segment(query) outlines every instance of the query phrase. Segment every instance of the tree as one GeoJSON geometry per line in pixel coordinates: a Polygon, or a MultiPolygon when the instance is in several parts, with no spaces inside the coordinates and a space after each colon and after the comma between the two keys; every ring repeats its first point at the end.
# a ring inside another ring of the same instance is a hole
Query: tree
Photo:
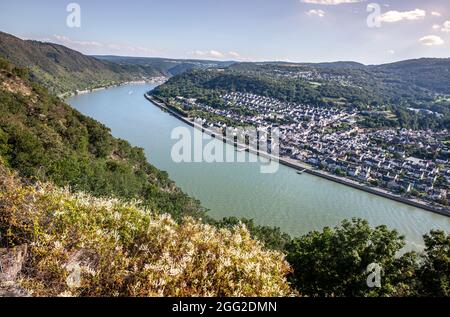
{"type": "Polygon", "coordinates": [[[354,219],[350,221],[344,220],[341,225],[333,229],[328,227],[324,228],[322,232],[314,231],[293,240],[287,249],[287,260],[293,266],[294,272],[290,277],[291,281],[302,295],[311,296],[377,296],[402,295],[409,294],[413,287],[416,258],[414,253],[408,253],[398,258],[397,254],[405,244],[404,237],[400,236],[395,230],[388,230],[386,226],[379,226],[373,229],[366,220],[354,219]],[[368,276],[367,267],[374,262],[381,268],[381,287],[369,288],[367,282],[368,276]]]}
{"type": "Polygon", "coordinates": [[[425,254],[422,256],[423,262],[418,275],[421,284],[420,295],[427,296],[431,296],[446,297],[450,296],[450,235],[446,235],[443,231],[431,231],[430,234],[424,236],[425,246],[425,254]]]}
{"type": "Polygon", "coordinates": [[[291,240],[290,236],[287,234],[282,232],[279,227],[274,227],[262,226],[256,225],[252,219],[239,219],[235,217],[222,218],[224,219],[219,221],[211,220],[210,222],[216,226],[222,228],[232,229],[234,227],[240,224],[244,224],[251,234],[253,238],[257,239],[263,243],[267,248],[274,250],[284,251],[287,246],[291,240]]]}

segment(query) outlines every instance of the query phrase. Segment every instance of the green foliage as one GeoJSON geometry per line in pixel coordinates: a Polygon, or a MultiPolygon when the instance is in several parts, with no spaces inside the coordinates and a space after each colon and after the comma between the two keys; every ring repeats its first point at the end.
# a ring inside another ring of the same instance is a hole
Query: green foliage
{"type": "Polygon", "coordinates": [[[108,128],[94,120],[84,116],[47,92],[45,88],[37,84],[33,84],[5,69],[0,71],[0,78],[15,91],[13,92],[0,88],[0,152],[5,158],[7,165],[19,170],[22,176],[52,182],[59,186],[69,186],[75,191],[85,191],[97,196],[117,196],[128,200],[139,199],[143,205],[157,212],[169,212],[178,220],[187,215],[197,218],[206,218],[206,213],[198,201],[192,199],[182,192],[168,177],[167,173],[161,172],[148,163],[142,149],[135,148],[125,141],[113,138],[108,128]]]}
{"type": "Polygon", "coordinates": [[[156,88],[153,92],[154,95],[162,99],[166,99],[170,97],[182,96],[188,98],[196,98],[200,101],[214,107],[220,107],[222,101],[217,97],[222,93],[230,91],[250,92],[288,101],[296,101],[308,103],[320,103],[321,99],[318,92],[312,90],[301,82],[297,83],[290,81],[284,81],[273,79],[272,77],[256,76],[255,77],[245,74],[236,73],[231,71],[225,73],[210,69],[206,71],[197,70],[193,70],[186,72],[171,79],[166,83],[156,88]]]}
{"type": "Polygon", "coordinates": [[[162,58],[142,57],[134,57],[112,56],[94,56],[98,59],[130,67],[139,67],[143,68],[150,67],[168,77],[175,76],[191,69],[204,68],[214,66],[218,67],[227,66],[234,63],[232,62],[226,62],[206,60],[189,60],[181,59],[183,60],[162,58]]]}
{"type": "Polygon", "coordinates": [[[0,58],[0,69],[3,69],[7,71],[12,71],[12,64],[7,60],[1,57],[0,58]]]}
{"type": "Polygon", "coordinates": [[[450,236],[445,234],[443,231],[431,231],[430,234],[424,236],[425,246],[425,253],[423,256],[423,264],[418,273],[421,284],[419,294],[425,296],[450,297],[450,236]]]}
{"type": "Polygon", "coordinates": [[[29,79],[30,75],[29,69],[22,67],[15,67],[12,71],[13,74],[25,80],[29,79]]]}
{"type": "MultiPolygon", "coordinates": [[[[207,104],[213,107],[222,107],[223,103],[218,96],[223,93],[232,92],[252,93],[277,99],[283,101],[301,103],[324,107],[337,106],[361,110],[367,110],[370,114],[363,117],[362,125],[371,128],[394,127],[402,127],[414,129],[450,129],[450,112],[447,101],[435,100],[437,93],[442,92],[442,86],[435,86],[425,85],[422,79],[412,84],[408,79],[409,72],[394,70],[390,67],[361,67],[342,68],[324,67],[319,65],[298,65],[237,63],[232,65],[225,69],[189,70],[172,78],[164,84],[156,88],[152,93],[157,97],[165,101],[178,96],[189,98],[196,98],[199,102],[207,104]],[[313,85],[308,79],[291,75],[303,72],[314,72],[324,77],[313,85]],[[413,112],[407,108],[426,109],[442,115],[438,116],[423,112],[413,112]],[[378,115],[374,110],[389,111],[393,116],[378,115]],[[335,78],[330,80],[326,78],[335,78]]],[[[450,80],[446,75],[436,70],[449,87],[450,80]]]]}
{"type": "Polygon", "coordinates": [[[245,219],[239,219],[235,217],[230,217],[228,218],[224,218],[219,221],[211,221],[212,224],[221,228],[232,228],[241,223],[245,225],[251,234],[253,238],[254,238],[262,242],[266,247],[270,249],[284,251],[291,240],[290,236],[288,234],[284,233],[277,227],[271,227],[255,225],[253,220],[245,219]]]}
{"type": "MultiPolygon", "coordinates": [[[[427,129],[435,130],[442,129],[446,129],[450,128],[449,122],[450,116],[450,109],[447,107],[439,107],[436,111],[444,116],[438,118],[434,115],[427,114],[421,113],[416,113],[403,107],[397,107],[394,109],[394,113],[397,117],[399,126],[403,128],[413,129],[415,130],[420,129],[429,130],[427,129]]],[[[434,109],[434,107],[428,106],[423,106],[423,108],[429,108],[434,109]]],[[[421,108],[418,104],[416,108],[421,108]]]]}
{"type": "MultiPolygon", "coordinates": [[[[14,69],[12,73],[26,80],[31,75],[35,81],[45,86],[54,93],[61,94],[78,90],[91,89],[127,81],[139,79],[146,77],[161,76],[161,72],[151,66],[129,65],[122,65],[100,60],[80,53],[60,45],[49,43],[45,43],[34,41],[25,41],[8,34],[0,32],[0,56],[8,59],[16,65],[21,66],[14,69]],[[22,67],[29,67],[30,71],[22,67]]],[[[0,63],[0,68],[4,69],[8,66],[3,59],[0,63]]]]}
{"type": "Polygon", "coordinates": [[[448,67],[450,59],[422,58],[423,59],[408,60],[390,64],[375,66],[373,67],[376,71],[389,74],[390,78],[394,78],[398,81],[410,82],[419,87],[437,92],[437,93],[450,94],[450,87],[448,83],[450,80],[450,75],[448,71],[448,67]]]}
{"type": "Polygon", "coordinates": [[[287,249],[288,253],[287,259],[294,269],[291,280],[301,294],[309,296],[385,296],[402,294],[409,291],[412,281],[408,278],[414,271],[415,256],[410,253],[397,258],[397,254],[404,245],[404,239],[395,231],[388,230],[386,226],[380,226],[372,229],[367,222],[359,219],[354,219],[350,221],[343,221],[341,225],[333,229],[326,228],[321,232],[314,231],[299,238],[294,239],[287,249]],[[377,263],[383,270],[381,288],[371,288],[367,287],[367,266],[372,263],[377,263]]]}
{"type": "Polygon", "coordinates": [[[4,156],[7,152],[9,152],[8,140],[8,136],[0,127],[0,156],[4,156]]]}
{"type": "MultiPolygon", "coordinates": [[[[109,129],[97,122],[82,115],[47,92],[45,88],[27,81],[27,74],[0,59],[0,78],[3,85],[0,91],[0,164],[14,168],[28,180],[50,181],[58,186],[70,186],[73,192],[83,191],[95,196],[120,197],[123,201],[94,198],[88,195],[75,194],[38,182],[37,186],[24,186],[4,170],[0,193],[0,246],[12,246],[23,243],[31,243],[33,247],[25,284],[38,295],[119,296],[192,295],[267,296],[291,294],[284,279],[289,269],[279,253],[262,249],[257,239],[269,249],[283,251],[294,270],[290,277],[293,286],[304,296],[449,296],[449,258],[450,238],[442,232],[432,232],[425,237],[426,249],[419,263],[414,252],[397,256],[404,245],[404,238],[383,226],[372,228],[363,220],[344,221],[340,227],[326,228],[321,232],[313,232],[293,240],[279,229],[255,225],[252,220],[229,218],[218,221],[210,220],[199,202],[182,193],[164,172],[158,170],[147,162],[143,150],[111,136],[109,129]],[[83,268],[84,285],[80,288],[68,290],[66,280],[70,273],[67,266],[61,265],[77,257],[78,252],[86,256],[95,269],[93,274],[89,265],[83,268]],[[383,268],[382,287],[368,289],[366,268],[369,263],[377,263],[383,268]],[[190,219],[186,221],[186,216],[203,219],[206,224],[190,219]],[[157,288],[162,279],[166,282],[166,289],[157,288]],[[182,270],[177,265],[184,258],[182,270]],[[157,215],[168,213],[173,217],[157,215]],[[126,203],[138,199],[137,203],[126,203]]],[[[216,104],[220,86],[237,87],[241,81],[228,77],[224,83],[212,73],[200,72],[200,78],[194,72],[186,73],[186,86],[180,86],[177,78],[155,92],[162,98],[184,94],[216,104]],[[212,88],[202,88],[195,84],[203,76],[208,80],[202,84],[212,88]]],[[[239,89],[254,89],[250,80],[243,80],[239,89]]],[[[271,80],[261,79],[261,87],[271,87],[271,80]]],[[[401,112],[397,115],[407,122],[407,116],[401,112]]],[[[286,98],[296,98],[293,90],[286,98]]]]}
{"type": "Polygon", "coordinates": [[[156,214],[132,204],[113,199],[99,199],[82,193],[74,194],[47,184],[23,185],[19,179],[10,173],[0,164],[0,247],[5,245],[11,247],[21,244],[28,244],[28,253],[19,284],[34,296],[77,296],[88,297],[111,296],[130,296],[134,297],[151,296],[287,296],[293,294],[286,278],[290,268],[281,252],[267,250],[257,241],[252,239],[245,226],[238,224],[228,229],[219,229],[190,218],[185,218],[177,224],[168,214],[156,214]]]}

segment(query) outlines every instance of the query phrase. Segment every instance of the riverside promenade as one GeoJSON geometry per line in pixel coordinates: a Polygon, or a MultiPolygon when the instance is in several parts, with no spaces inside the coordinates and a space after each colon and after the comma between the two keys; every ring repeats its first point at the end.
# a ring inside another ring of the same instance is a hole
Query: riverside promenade
{"type": "Polygon", "coordinates": [[[376,195],[399,202],[439,214],[445,216],[450,217],[450,210],[427,204],[422,202],[394,194],[382,189],[365,185],[344,177],[340,177],[314,168],[302,162],[285,157],[277,157],[265,152],[252,148],[245,144],[236,143],[233,139],[228,138],[221,135],[217,135],[217,132],[207,129],[191,120],[180,111],[167,105],[148,94],[144,94],[146,99],[158,107],[167,112],[186,124],[225,143],[229,144],[235,147],[240,151],[244,150],[248,152],[270,160],[276,161],[281,164],[302,172],[319,177],[347,186],[376,195]]]}

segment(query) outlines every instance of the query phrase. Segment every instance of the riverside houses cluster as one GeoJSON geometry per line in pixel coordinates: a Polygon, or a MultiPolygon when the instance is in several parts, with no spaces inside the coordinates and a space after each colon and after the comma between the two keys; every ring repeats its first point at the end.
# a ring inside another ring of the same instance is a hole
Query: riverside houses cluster
{"type": "MultiPolygon", "coordinates": [[[[449,201],[450,166],[449,162],[448,131],[415,131],[403,129],[386,129],[382,130],[364,129],[358,126],[358,112],[344,109],[315,107],[307,105],[285,102],[262,96],[246,93],[232,92],[221,96],[225,103],[225,107],[215,108],[199,103],[194,99],[177,98],[186,110],[198,109],[235,122],[237,126],[256,126],[263,129],[278,127],[280,132],[280,155],[306,163],[316,168],[363,184],[439,207],[448,207],[449,201]],[[427,153],[434,153],[442,159],[427,157],[427,153]],[[417,157],[412,156],[419,151],[425,154],[417,157]]],[[[214,122],[206,122],[209,126],[226,127],[225,123],[218,120],[214,122]]]]}

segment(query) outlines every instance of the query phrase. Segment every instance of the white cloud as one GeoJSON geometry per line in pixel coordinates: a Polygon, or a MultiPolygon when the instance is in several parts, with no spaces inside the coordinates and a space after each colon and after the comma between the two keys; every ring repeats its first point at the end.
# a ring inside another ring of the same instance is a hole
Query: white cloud
{"type": "Polygon", "coordinates": [[[356,3],[363,2],[366,0],[301,0],[301,2],[310,4],[329,5],[337,5],[341,4],[356,3]]]}
{"type": "Polygon", "coordinates": [[[230,51],[229,54],[231,56],[234,58],[241,58],[240,54],[236,52],[232,51],[230,51]]]}
{"type": "Polygon", "coordinates": [[[216,58],[220,58],[224,57],[224,54],[215,50],[204,51],[198,50],[196,50],[192,52],[189,52],[190,55],[194,55],[195,56],[204,58],[209,57],[216,58]]]}
{"type": "Polygon", "coordinates": [[[65,36],[59,35],[54,35],[54,39],[59,42],[64,44],[65,45],[77,45],[84,46],[101,47],[104,45],[100,43],[93,41],[81,41],[73,40],[65,36]]]}
{"type": "Polygon", "coordinates": [[[393,50],[387,50],[386,52],[391,55],[394,55],[395,53],[395,51],[393,50]]]}
{"type": "Polygon", "coordinates": [[[431,14],[432,16],[441,17],[442,15],[442,14],[436,11],[432,11],[431,14]]]}
{"type": "Polygon", "coordinates": [[[208,53],[210,53],[210,55],[216,58],[223,58],[224,56],[224,54],[220,52],[215,50],[212,50],[208,53]]]}
{"type": "Polygon", "coordinates": [[[225,53],[215,50],[195,50],[187,53],[187,55],[188,55],[195,58],[205,59],[224,60],[228,59],[235,60],[243,60],[243,59],[239,53],[234,51],[230,51],[225,53]]]}
{"type": "Polygon", "coordinates": [[[436,31],[440,31],[448,33],[450,33],[450,20],[447,21],[442,24],[443,25],[438,24],[434,24],[432,27],[432,29],[436,31]]]}
{"type": "Polygon", "coordinates": [[[419,39],[419,42],[426,46],[437,46],[442,45],[445,43],[443,39],[441,37],[434,35],[428,35],[430,36],[425,36],[419,39]]]}
{"type": "Polygon", "coordinates": [[[158,55],[157,51],[151,48],[140,46],[135,46],[125,45],[110,43],[102,43],[94,41],[84,41],[74,40],[66,36],[60,35],[55,35],[50,39],[46,39],[47,42],[52,42],[69,47],[73,49],[81,52],[87,54],[97,54],[101,55],[106,54],[122,55],[133,56],[153,56],[158,55]]]}
{"type": "Polygon", "coordinates": [[[313,9],[311,10],[310,10],[306,12],[305,13],[309,16],[316,16],[321,17],[321,18],[325,16],[325,11],[318,9],[319,10],[313,9]]]}
{"type": "Polygon", "coordinates": [[[432,26],[433,30],[440,30],[441,29],[441,25],[437,24],[435,24],[432,26]]]}
{"type": "Polygon", "coordinates": [[[426,11],[420,9],[416,9],[412,11],[402,11],[404,12],[392,10],[394,11],[389,11],[381,15],[380,20],[380,22],[392,23],[401,21],[406,20],[410,21],[422,19],[426,16],[426,11]]]}
{"type": "Polygon", "coordinates": [[[441,29],[442,32],[450,32],[450,21],[446,21],[443,25],[441,29]]]}

